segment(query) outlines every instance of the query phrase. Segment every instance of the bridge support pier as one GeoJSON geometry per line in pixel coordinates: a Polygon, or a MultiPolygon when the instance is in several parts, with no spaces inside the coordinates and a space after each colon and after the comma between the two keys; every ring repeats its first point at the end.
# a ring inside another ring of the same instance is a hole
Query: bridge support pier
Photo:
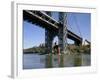
{"type": "Polygon", "coordinates": [[[81,42],[79,41],[75,41],[75,45],[78,46],[82,45],[82,40],[81,42]]]}
{"type": "Polygon", "coordinates": [[[45,30],[45,43],[46,49],[46,53],[52,53],[52,45],[54,36],[53,32],[49,30],[45,30]]]}
{"type": "Polygon", "coordinates": [[[60,27],[59,30],[58,37],[59,41],[59,45],[61,53],[66,53],[67,51],[67,37],[66,39],[67,35],[66,36],[67,32],[65,28],[64,27],[60,27]]]}

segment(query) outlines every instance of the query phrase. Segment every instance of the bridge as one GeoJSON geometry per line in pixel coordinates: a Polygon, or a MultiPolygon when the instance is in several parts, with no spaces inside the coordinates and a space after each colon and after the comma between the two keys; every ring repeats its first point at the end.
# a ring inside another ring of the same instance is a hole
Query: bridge
{"type": "Polygon", "coordinates": [[[67,38],[68,38],[74,41],[76,46],[77,44],[78,46],[82,44],[82,38],[71,31],[67,29],[66,20],[64,19],[66,16],[67,15],[63,12],[59,12],[59,21],[57,21],[51,17],[51,13],[46,11],[45,12],[43,11],[39,11],[27,10],[23,10],[23,20],[25,20],[33,24],[39,25],[40,26],[44,28],[45,30],[45,45],[47,49],[45,50],[51,52],[52,50],[52,43],[55,36],[59,36],[58,37],[60,49],[63,53],[66,51],[67,42],[67,38]]]}

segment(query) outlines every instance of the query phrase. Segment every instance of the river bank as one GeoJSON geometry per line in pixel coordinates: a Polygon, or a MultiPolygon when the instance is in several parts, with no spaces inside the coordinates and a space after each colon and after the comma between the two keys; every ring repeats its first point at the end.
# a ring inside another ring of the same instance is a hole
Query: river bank
{"type": "MultiPolygon", "coordinates": [[[[91,50],[90,45],[77,46],[73,45],[68,45],[67,48],[67,50],[65,54],[83,54],[81,53],[90,54],[91,52],[91,50]]],[[[24,54],[30,54],[28,53],[35,54],[41,54],[39,53],[44,54],[58,54],[56,52],[52,51],[54,53],[47,53],[45,52],[46,48],[44,47],[35,47],[31,48],[25,49],[23,51],[24,54]]],[[[61,54],[63,54],[62,52],[61,54]]]]}

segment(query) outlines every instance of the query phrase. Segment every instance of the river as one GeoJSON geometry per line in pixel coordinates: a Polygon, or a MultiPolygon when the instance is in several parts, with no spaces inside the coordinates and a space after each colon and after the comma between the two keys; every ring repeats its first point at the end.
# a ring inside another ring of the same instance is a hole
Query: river
{"type": "Polygon", "coordinates": [[[41,68],[39,69],[44,68],[51,68],[66,67],[70,67],[85,66],[90,66],[91,64],[91,58],[89,54],[74,55],[63,54],[61,55],[55,55],[51,54],[53,55],[46,54],[44,55],[34,54],[30,53],[32,54],[28,53],[30,54],[23,54],[23,69],[37,69],[41,68]]]}

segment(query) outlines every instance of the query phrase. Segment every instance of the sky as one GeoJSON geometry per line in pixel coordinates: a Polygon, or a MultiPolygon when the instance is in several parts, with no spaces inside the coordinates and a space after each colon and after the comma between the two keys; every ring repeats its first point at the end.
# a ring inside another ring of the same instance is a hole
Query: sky
{"type": "MultiPolygon", "coordinates": [[[[83,38],[83,40],[86,39],[89,41],[91,41],[91,14],[89,13],[78,13],[68,12],[67,15],[67,28],[76,34],[83,38]]],[[[45,43],[45,29],[39,26],[26,21],[23,21],[23,38],[24,42],[23,40],[24,49],[33,47],[34,46],[38,46],[42,43],[45,43]]],[[[58,12],[52,12],[52,17],[56,20],[58,21],[58,12]]],[[[53,42],[58,41],[58,37],[55,37],[53,41],[53,42]]],[[[68,39],[69,44],[70,43],[73,43],[73,41],[68,39]]]]}

